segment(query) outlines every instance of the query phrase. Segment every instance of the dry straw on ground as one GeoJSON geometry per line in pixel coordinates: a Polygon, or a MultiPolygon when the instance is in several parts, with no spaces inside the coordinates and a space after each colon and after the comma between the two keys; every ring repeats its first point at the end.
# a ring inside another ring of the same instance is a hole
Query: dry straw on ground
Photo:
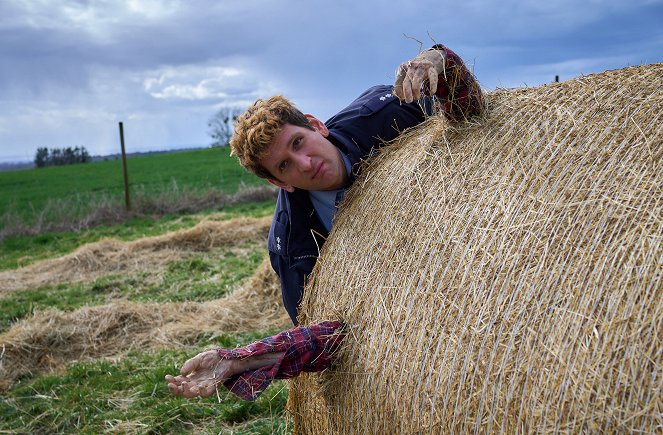
{"type": "Polygon", "coordinates": [[[354,186],[326,244],[303,304],[303,323],[340,318],[346,322],[348,335],[334,370],[299,378],[292,384],[290,402],[297,430],[303,433],[404,433],[659,432],[663,426],[662,381],[663,304],[662,283],[663,191],[663,64],[626,68],[536,88],[490,92],[486,117],[452,129],[442,118],[434,118],[381,153],[354,186]]]}
{"type": "Polygon", "coordinates": [[[28,373],[34,374],[59,368],[70,361],[89,360],[104,357],[119,358],[129,351],[138,349],[145,350],[164,348],[174,349],[194,343],[203,334],[211,335],[272,329],[288,326],[289,320],[281,305],[278,279],[266,259],[251,279],[224,298],[208,302],[162,303],[136,303],[123,301],[100,306],[82,308],[71,312],[52,310],[40,312],[13,325],[11,329],[0,335],[0,390],[8,388],[18,376],[28,373]]]}
{"type": "Polygon", "coordinates": [[[238,218],[225,221],[206,220],[192,228],[154,237],[148,237],[129,242],[125,242],[114,239],[106,239],[82,246],[72,253],[59,258],[39,262],[19,269],[0,272],[0,293],[26,289],[52,284],[82,282],[113,273],[120,273],[124,274],[158,268],[171,261],[182,259],[189,253],[209,250],[216,247],[230,247],[253,241],[258,242],[266,239],[271,221],[270,217],[263,218],[238,218]]]}
{"type": "MultiPolygon", "coordinates": [[[[280,288],[277,278],[266,259],[249,280],[222,299],[199,303],[137,303],[122,301],[101,306],[87,307],[70,312],[55,310],[41,311],[16,323],[7,331],[0,335],[0,390],[8,388],[18,376],[28,373],[38,373],[59,368],[71,361],[101,358],[118,358],[133,349],[179,348],[194,343],[201,334],[216,334],[264,330],[288,326],[290,322],[281,305],[280,288]]],[[[217,247],[231,247],[239,244],[259,240],[264,243],[271,219],[239,218],[223,222],[204,222],[190,229],[128,242],[109,240],[84,246],[73,253],[58,259],[44,261],[14,272],[10,271],[1,273],[16,279],[4,284],[3,290],[17,290],[40,284],[80,280],[87,281],[97,276],[119,271],[125,273],[162,268],[170,261],[181,258],[191,252],[204,251],[217,247]]]]}

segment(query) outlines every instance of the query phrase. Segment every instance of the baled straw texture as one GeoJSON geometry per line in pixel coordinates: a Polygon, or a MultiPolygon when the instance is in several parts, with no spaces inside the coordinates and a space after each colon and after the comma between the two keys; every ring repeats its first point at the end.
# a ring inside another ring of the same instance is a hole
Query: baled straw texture
{"type": "Polygon", "coordinates": [[[662,380],[663,299],[662,294],[663,179],[662,154],[663,63],[612,71],[536,88],[495,91],[489,95],[486,117],[452,129],[442,118],[434,118],[379,154],[353,187],[326,243],[302,305],[302,323],[342,318],[349,333],[334,370],[299,378],[291,386],[290,406],[300,433],[404,433],[657,432],[663,427],[662,380]]]}

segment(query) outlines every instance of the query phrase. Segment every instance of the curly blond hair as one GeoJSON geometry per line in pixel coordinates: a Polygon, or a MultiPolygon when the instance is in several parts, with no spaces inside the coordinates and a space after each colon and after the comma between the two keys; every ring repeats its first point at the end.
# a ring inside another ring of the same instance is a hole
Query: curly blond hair
{"type": "Polygon", "coordinates": [[[313,129],[305,115],[292,104],[289,100],[282,96],[274,96],[266,100],[257,99],[235,122],[234,134],[230,141],[231,155],[236,155],[241,165],[261,178],[276,178],[258,162],[265,154],[282,127],[287,124],[313,129]]]}

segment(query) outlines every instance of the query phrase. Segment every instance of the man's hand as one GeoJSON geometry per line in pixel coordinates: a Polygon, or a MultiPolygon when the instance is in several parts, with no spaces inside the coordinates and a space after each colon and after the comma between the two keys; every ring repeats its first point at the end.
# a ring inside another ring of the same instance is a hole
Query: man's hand
{"type": "Polygon", "coordinates": [[[427,79],[431,96],[437,91],[438,77],[444,70],[446,59],[443,51],[435,50],[429,50],[421,53],[413,59],[400,65],[398,69],[394,89],[394,94],[401,100],[410,103],[420,98],[422,86],[427,79]]]}
{"type": "Polygon", "coordinates": [[[218,386],[231,377],[249,370],[254,370],[275,364],[283,358],[285,352],[277,352],[251,356],[239,359],[222,359],[216,350],[209,350],[199,354],[185,362],[180,371],[180,375],[175,376],[169,375],[165,376],[170,392],[175,395],[188,398],[201,397],[208,397],[214,394],[218,386]]]}
{"type": "Polygon", "coordinates": [[[165,376],[170,392],[177,396],[182,396],[188,398],[199,397],[209,397],[216,391],[217,385],[222,383],[236,373],[236,364],[237,360],[224,360],[219,357],[216,350],[209,350],[199,354],[185,362],[180,371],[180,375],[175,376],[169,375],[165,376]]]}

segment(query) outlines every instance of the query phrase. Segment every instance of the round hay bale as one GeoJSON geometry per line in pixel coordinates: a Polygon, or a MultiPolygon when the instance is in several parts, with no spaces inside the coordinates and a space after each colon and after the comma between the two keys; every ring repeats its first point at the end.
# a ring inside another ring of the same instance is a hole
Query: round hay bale
{"type": "Polygon", "coordinates": [[[301,377],[292,383],[289,406],[299,433],[403,433],[658,432],[663,427],[662,380],[663,305],[662,290],[663,182],[662,151],[663,63],[611,71],[535,88],[500,90],[488,94],[488,109],[484,118],[454,128],[437,116],[385,149],[372,161],[350,192],[325,245],[302,305],[302,324],[337,318],[345,321],[348,334],[333,370],[301,377]]]}

